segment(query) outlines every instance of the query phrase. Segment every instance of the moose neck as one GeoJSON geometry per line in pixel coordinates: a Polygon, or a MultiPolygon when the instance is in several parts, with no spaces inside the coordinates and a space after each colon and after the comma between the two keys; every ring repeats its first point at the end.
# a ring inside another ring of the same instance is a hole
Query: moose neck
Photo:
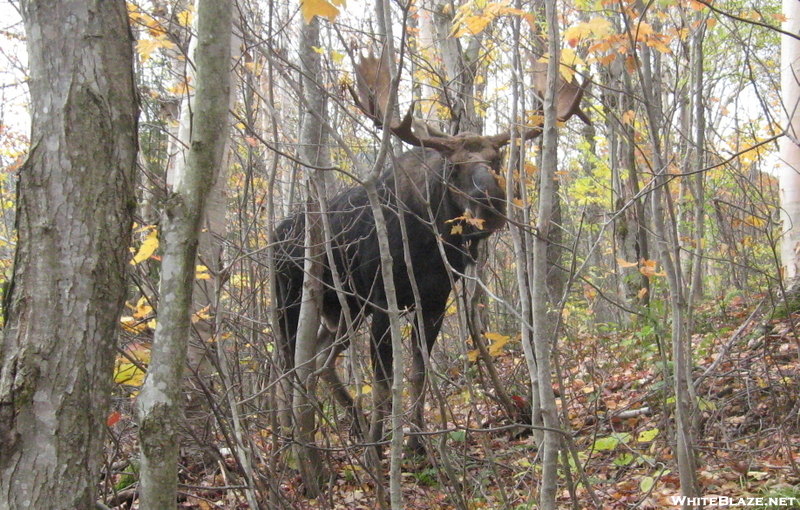
{"type": "Polygon", "coordinates": [[[387,188],[395,190],[396,196],[401,198],[402,203],[397,205],[404,211],[407,225],[412,222],[417,223],[420,228],[426,230],[432,242],[436,241],[437,237],[442,240],[448,261],[455,270],[461,272],[469,263],[473,263],[477,255],[477,248],[480,240],[491,235],[490,231],[481,230],[463,220],[464,211],[456,199],[458,191],[451,188],[450,181],[453,164],[448,161],[435,150],[417,148],[404,153],[397,158],[393,169],[386,173],[384,177],[387,188]]]}

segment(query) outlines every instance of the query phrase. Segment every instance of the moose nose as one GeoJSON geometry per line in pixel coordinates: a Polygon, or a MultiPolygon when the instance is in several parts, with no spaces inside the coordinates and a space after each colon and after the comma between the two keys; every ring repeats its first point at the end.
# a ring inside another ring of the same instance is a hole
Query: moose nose
{"type": "Polygon", "coordinates": [[[490,232],[502,228],[505,223],[505,202],[506,196],[504,191],[500,186],[497,178],[492,170],[487,165],[482,165],[472,175],[473,190],[470,194],[470,198],[474,201],[474,212],[477,217],[484,221],[483,228],[490,232]]]}
{"type": "Polygon", "coordinates": [[[505,209],[504,205],[506,196],[504,191],[500,186],[497,177],[488,166],[483,166],[473,174],[472,179],[474,188],[471,197],[479,202],[495,209],[501,212],[505,209]]]}

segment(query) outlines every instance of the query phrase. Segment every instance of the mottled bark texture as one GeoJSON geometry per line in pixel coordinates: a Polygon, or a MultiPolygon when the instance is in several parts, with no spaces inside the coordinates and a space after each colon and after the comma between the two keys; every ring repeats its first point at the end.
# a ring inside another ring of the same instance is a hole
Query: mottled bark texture
{"type": "Polygon", "coordinates": [[[13,278],[5,296],[5,325],[0,345],[0,508],[85,509],[94,507],[111,385],[117,322],[123,304],[134,198],[137,108],[132,65],[132,39],[124,0],[67,0],[55,2],[29,0],[21,2],[28,42],[32,112],[31,154],[19,173],[17,212],[18,239],[13,278]]]}
{"type": "Polygon", "coordinates": [[[228,134],[232,14],[232,0],[200,0],[197,5],[198,27],[198,44],[194,54],[197,71],[191,138],[186,171],[169,198],[161,221],[163,250],[158,314],[159,318],[152,349],[148,374],[137,401],[141,455],[140,488],[140,509],[145,510],[159,510],[176,507],[180,437],[178,433],[182,412],[182,378],[187,357],[193,285],[195,274],[198,240],[210,190],[218,175],[228,134]]]}

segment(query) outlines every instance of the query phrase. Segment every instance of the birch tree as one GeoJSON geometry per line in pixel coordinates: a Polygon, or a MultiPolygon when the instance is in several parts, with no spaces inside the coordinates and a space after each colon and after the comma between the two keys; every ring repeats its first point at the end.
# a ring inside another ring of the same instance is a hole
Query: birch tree
{"type": "Polygon", "coordinates": [[[542,509],[554,509],[557,487],[557,468],[558,452],[561,439],[558,432],[559,423],[554,394],[552,390],[551,341],[554,337],[554,323],[548,310],[549,299],[548,284],[548,273],[550,269],[548,250],[552,234],[559,226],[553,222],[557,204],[555,173],[558,166],[557,157],[558,136],[556,122],[557,89],[560,64],[560,42],[557,4],[554,0],[545,0],[545,11],[548,24],[549,56],[547,74],[547,84],[544,100],[544,124],[542,136],[542,165],[540,179],[537,227],[538,235],[533,239],[532,317],[534,350],[535,354],[539,395],[543,424],[548,429],[544,431],[542,445],[542,477],[539,502],[542,509]]]}
{"type": "Polygon", "coordinates": [[[780,185],[781,213],[784,233],[781,245],[782,264],[785,278],[790,279],[796,278],[800,269],[800,110],[800,51],[800,3],[792,0],[783,0],[783,10],[786,20],[783,24],[784,33],[781,39],[781,83],[786,134],[780,141],[780,185]]]}

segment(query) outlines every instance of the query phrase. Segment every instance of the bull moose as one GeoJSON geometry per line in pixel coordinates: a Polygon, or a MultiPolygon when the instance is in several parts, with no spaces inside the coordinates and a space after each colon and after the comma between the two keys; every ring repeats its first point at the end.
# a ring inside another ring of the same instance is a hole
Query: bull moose
{"type": "MultiPolygon", "coordinates": [[[[506,194],[501,182],[502,148],[510,142],[511,131],[489,137],[469,133],[447,135],[412,118],[411,109],[401,121],[394,119],[388,127],[397,138],[415,147],[391,161],[376,184],[387,227],[397,301],[400,309],[414,309],[416,305],[412,277],[418,291],[422,331],[412,328],[412,363],[410,377],[411,423],[419,430],[423,425],[425,362],[440,331],[452,285],[475,258],[479,243],[505,226],[506,194]],[[406,262],[401,222],[405,223],[407,247],[411,268],[406,262]]],[[[336,374],[333,362],[348,344],[342,306],[345,301],[356,326],[371,315],[371,354],[374,373],[373,390],[374,407],[368,441],[379,442],[389,402],[389,386],[392,379],[392,352],[387,301],[381,274],[380,254],[374,219],[365,188],[356,186],[331,199],[327,213],[331,235],[329,252],[334,259],[324,261],[322,309],[322,323],[317,341],[319,370],[339,402],[353,410],[353,399],[336,374]],[[336,270],[344,300],[337,294],[332,268],[336,270]]],[[[278,319],[285,362],[292,366],[304,275],[305,213],[299,213],[280,222],[275,233],[276,280],[278,319]]],[[[350,90],[358,107],[380,127],[388,101],[389,72],[385,54],[379,59],[371,53],[356,66],[357,90],[350,90]]],[[[584,88],[573,86],[560,95],[558,109],[562,121],[577,111],[584,88]]],[[[523,130],[521,139],[532,139],[541,133],[541,125],[523,130]]],[[[424,448],[418,435],[411,435],[407,447],[420,452],[424,448]]]]}

